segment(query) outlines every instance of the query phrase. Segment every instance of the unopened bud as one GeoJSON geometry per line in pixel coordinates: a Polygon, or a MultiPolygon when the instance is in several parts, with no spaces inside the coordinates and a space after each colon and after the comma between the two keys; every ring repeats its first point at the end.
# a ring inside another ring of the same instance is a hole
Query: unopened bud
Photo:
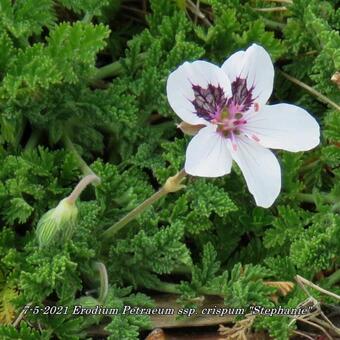
{"type": "Polygon", "coordinates": [[[52,242],[63,242],[71,238],[74,231],[78,213],[78,209],[76,205],[76,201],[83,190],[92,182],[100,182],[100,180],[95,174],[91,174],[84,177],[77,185],[70,195],[59,202],[56,208],[54,208],[45,213],[40,219],[37,226],[36,233],[40,247],[48,246],[52,242]]]}
{"type": "Polygon", "coordinates": [[[201,129],[206,126],[202,124],[196,125],[192,125],[183,121],[181,123],[177,125],[177,129],[178,127],[184,134],[191,135],[196,135],[199,131],[201,129]]]}
{"type": "Polygon", "coordinates": [[[74,202],[69,202],[68,197],[60,201],[56,208],[51,209],[42,216],[39,221],[37,226],[36,233],[40,247],[48,246],[53,241],[59,242],[64,241],[72,236],[76,222],[78,213],[78,209],[74,202]]]}

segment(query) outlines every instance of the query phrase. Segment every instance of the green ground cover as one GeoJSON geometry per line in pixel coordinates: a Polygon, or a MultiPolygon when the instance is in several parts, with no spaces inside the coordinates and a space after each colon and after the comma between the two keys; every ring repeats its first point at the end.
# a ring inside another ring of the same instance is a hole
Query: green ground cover
{"type": "MultiPolygon", "coordinates": [[[[228,307],[242,307],[254,304],[269,307],[282,306],[294,308],[309,297],[294,279],[299,275],[325,289],[328,294],[309,287],[308,291],[320,304],[339,305],[340,283],[339,257],[340,251],[340,75],[339,1],[298,0],[277,2],[230,0],[171,1],[95,0],[0,0],[0,325],[0,339],[72,339],[101,338],[129,340],[143,338],[154,325],[148,315],[78,316],[67,313],[53,316],[30,312],[20,316],[23,306],[89,306],[98,305],[121,309],[125,304],[150,308],[156,305],[155,296],[163,292],[174,294],[183,306],[199,307],[202,297],[220,296],[228,307]],[[166,94],[166,82],[170,73],[185,61],[204,59],[220,65],[234,52],[248,48],[253,42],[262,45],[270,54],[275,66],[275,81],[270,103],[286,102],[303,107],[318,120],[321,130],[321,144],[309,152],[275,151],[282,168],[282,190],[274,205],[267,209],[257,207],[239,169],[235,165],[230,175],[214,179],[191,177],[184,179],[185,188],[166,195],[113,235],[107,236],[104,232],[161,187],[167,179],[182,169],[187,145],[191,138],[176,128],[179,119],[169,106],[166,94]],[[81,177],[94,172],[102,180],[88,186],[77,201],[77,216],[72,217],[72,232],[53,235],[47,245],[39,247],[37,226],[41,217],[71,193],[81,177]],[[295,282],[286,295],[267,282],[295,282]]],[[[303,323],[286,316],[257,316],[251,324],[252,331],[266,330],[274,339],[287,339],[301,332],[305,334],[325,334],[319,328],[303,329],[303,323]]],[[[337,329],[326,322],[321,327],[335,338],[337,329]]]]}

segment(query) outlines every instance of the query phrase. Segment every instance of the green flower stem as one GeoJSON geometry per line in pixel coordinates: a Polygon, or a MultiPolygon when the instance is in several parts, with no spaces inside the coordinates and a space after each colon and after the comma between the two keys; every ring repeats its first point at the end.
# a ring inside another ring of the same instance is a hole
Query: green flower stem
{"type": "Polygon", "coordinates": [[[271,28],[274,29],[283,30],[285,28],[285,24],[272,20],[262,17],[261,16],[261,20],[265,23],[266,26],[271,28]]]}
{"type": "Polygon", "coordinates": [[[82,172],[85,176],[90,174],[94,176],[94,172],[92,170],[83,159],[79,154],[71,140],[70,140],[68,136],[64,136],[63,138],[63,142],[67,150],[72,153],[75,158],[77,161],[80,168],[82,172]]]}
{"type": "Polygon", "coordinates": [[[99,295],[98,300],[100,303],[104,303],[106,299],[108,292],[108,276],[107,271],[105,265],[101,262],[95,262],[94,265],[95,269],[99,271],[100,283],[99,295]]]}
{"type": "Polygon", "coordinates": [[[340,213],[340,202],[338,202],[334,204],[332,208],[332,212],[336,213],[340,213]]]}
{"type": "MultiPolygon", "coordinates": [[[[16,132],[13,137],[10,138],[10,143],[16,148],[18,147],[22,139],[24,131],[28,122],[27,123],[27,119],[23,118],[16,124],[15,130],[16,132]]],[[[6,125],[6,119],[4,119],[3,123],[5,127],[6,125]]]]}
{"type": "Polygon", "coordinates": [[[283,12],[287,11],[287,8],[285,6],[282,6],[278,7],[274,7],[258,8],[251,8],[254,10],[258,12],[270,13],[273,12],[283,12]]]}
{"type": "Polygon", "coordinates": [[[322,94],[316,90],[312,87],[304,83],[299,80],[280,70],[280,73],[286,78],[292,82],[298,85],[306,90],[313,95],[320,101],[327,104],[340,111],[340,106],[327,97],[322,94]]]}
{"type": "Polygon", "coordinates": [[[37,130],[33,130],[30,137],[25,146],[24,151],[29,151],[35,148],[36,147],[41,136],[41,131],[36,129],[37,130]]]}
{"type": "Polygon", "coordinates": [[[340,269],[339,269],[332,274],[326,279],[327,285],[327,287],[331,287],[340,281],[340,269]]]}
{"type": "Polygon", "coordinates": [[[81,179],[72,192],[66,199],[70,204],[74,204],[82,192],[90,183],[95,182],[100,182],[100,181],[99,177],[93,174],[89,175],[88,175],[81,179]]]}
{"type": "MultiPolygon", "coordinates": [[[[107,65],[97,69],[97,70],[90,80],[90,83],[92,83],[105,78],[110,77],[117,76],[123,73],[124,69],[123,62],[119,60],[107,65]]],[[[142,54],[139,54],[136,60],[137,65],[142,65],[146,58],[146,54],[144,53],[140,53],[142,54]]],[[[131,58],[125,58],[124,61],[127,64],[131,62],[131,58]]]]}
{"type": "Polygon", "coordinates": [[[88,12],[86,12],[82,20],[81,21],[85,23],[90,23],[92,21],[93,15],[92,13],[88,12]]]}
{"type": "Polygon", "coordinates": [[[183,168],[182,170],[178,172],[175,176],[169,177],[163,187],[151,196],[130,212],[120,220],[108,229],[102,234],[103,239],[106,239],[114,235],[126,225],[133,220],[141,213],[155,202],[166,195],[171,192],[175,192],[182,189],[185,186],[180,183],[185,178],[186,174],[183,168]]]}
{"type": "MultiPolygon", "coordinates": [[[[316,201],[316,195],[307,193],[298,193],[296,196],[296,198],[300,201],[301,201],[309,203],[315,203],[316,201]]],[[[328,194],[320,194],[322,198],[325,203],[335,204],[337,203],[335,198],[334,198],[328,194]]]]}

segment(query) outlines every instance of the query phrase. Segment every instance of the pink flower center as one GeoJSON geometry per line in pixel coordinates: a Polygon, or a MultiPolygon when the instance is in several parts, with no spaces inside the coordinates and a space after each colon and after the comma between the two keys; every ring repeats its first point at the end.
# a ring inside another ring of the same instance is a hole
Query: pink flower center
{"type": "Polygon", "coordinates": [[[192,85],[195,98],[192,102],[195,108],[196,115],[212,123],[217,125],[217,132],[226,138],[230,138],[234,146],[235,136],[241,133],[242,129],[247,123],[246,119],[244,119],[244,113],[248,111],[253,104],[256,110],[259,108],[254,104],[253,91],[254,87],[247,89],[246,79],[237,78],[232,84],[232,96],[227,98],[222,88],[218,85],[217,87],[211,84],[210,83],[206,89],[198,85],[192,85]]]}

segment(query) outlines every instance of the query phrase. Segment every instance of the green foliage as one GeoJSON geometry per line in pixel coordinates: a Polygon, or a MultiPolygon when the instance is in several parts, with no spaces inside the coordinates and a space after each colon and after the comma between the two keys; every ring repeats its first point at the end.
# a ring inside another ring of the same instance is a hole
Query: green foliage
{"type": "Polygon", "coordinates": [[[74,83],[79,79],[77,74],[87,72],[84,70],[92,68],[95,61],[96,53],[105,46],[104,40],[108,37],[109,31],[104,25],[98,25],[84,24],[80,22],[77,22],[72,25],[65,23],[58,25],[58,27],[52,30],[47,40],[47,52],[53,59],[57,69],[63,76],[64,81],[67,83],[74,83]]]}
{"type": "Polygon", "coordinates": [[[117,278],[124,277],[124,281],[131,283],[136,286],[141,285],[147,287],[152,286],[157,279],[156,274],[167,274],[172,272],[176,265],[191,265],[191,259],[187,248],[182,242],[184,229],[182,223],[175,223],[148,236],[143,230],[138,233],[131,239],[119,240],[114,248],[112,248],[110,255],[110,266],[112,269],[112,276],[117,278]]]}
{"type": "Polygon", "coordinates": [[[84,0],[86,1],[78,0],[61,0],[60,3],[67,8],[68,8],[79,14],[80,13],[85,13],[88,15],[100,15],[101,13],[101,7],[107,6],[109,2],[109,0],[84,0]]]}
{"type": "Polygon", "coordinates": [[[23,224],[30,220],[35,224],[42,213],[49,207],[53,207],[58,203],[58,199],[70,192],[70,184],[75,180],[77,172],[76,163],[72,156],[62,151],[51,152],[41,147],[18,156],[12,155],[5,156],[0,160],[1,166],[0,179],[1,215],[3,219],[8,225],[23,224]]]}
{"type": "Polygon", "coordinates": [[[20,329],[19,330],[17,329],[13,326],[3,326],[5,325],[0,326],[0,336],[5,340],[23,339],[32,340],[41,339],[41,340],[50,338],[47,336],[49,335],[44,332],[44,334],[40,334],[39,331],[33,329],[29,327],[27,323],[23,321],[20,325],[20,329]]]}
{"type": "Polygon", "coordinates": [[[339,33],[333,25],[332,17],[336,15],[335,9],[329,1],[314,1],[298,0],[291,7],[293,16],[289,19],[284,31],[286,44],[295,61],[285,67],[286,69],[296,74],[298,78],[307,77],[312,80],[316,88],[335,102],[339,102],[340,98],[338,88],[329,81],[335,71],[339,69],[339,48],[340,38],[339,33]],[[314,56],[310,51],[317,51],[314,56]]]}
{"type": "Polygon", "coordinates": [[[279,216],[273,222],[273,228],[266,231],[264,241],[264,245],[268,248],[280,249],[284,246],[287,239],[290,241],[300,236],[304,231],[304,227],[309,224],[308,217],[309,214],[305,211],[301,209],[292,209],[286,206],[279,206],[278,208],[279,216]]]}
{"type": "Polygon", "coordinates": [[[224,299],[226,305],[234,307],[247,306],[255,302],[261,305],[268,306],[273,304],[268,298],[270,293],[276,290],[263,284],[262,279],[269,276],[270,272],[263,267],[256,265],[245,265],[244,267],[239,263],[234,266],[230,271],[224,271],[218,275],[220,271],[220,264],[217,259],[217,253],[211,244],[207,243],[203,249],[202,264],[193,266],[192,275],[192,279],[191,283],[182,283],[181,289],[184,293],[183,298],[192,299],[196,292],[215,294],[221,295],[224,299]]]}
{"type": "MultiPolygon", "coordinates": [[[[0,0],[0,322],[9,324],[0,326],[0,339],[88,339],[98,327],[108,332],[108,339],[139,339],[142,331],[151,327],[150,318],[144,315],[85,316],[63,315],[53,316],[28,313],[17,328],[9,325],[25,305],[62,305],[70,307],[87,299],[106,307],[121,309],[125,305],[154,307],[153,296],[162,292],[178,294],[183,305],[193,305],[206,295],[220,295],[227,306],[241,308],[253,304],[271,307],[279,304],[293,309],[306,298],[298,287],[283,298],[265,281],[291,281],[299,274],[332,291],[339,292],[339,282],[331,275],[339,269],[339,250],[340,226],[339,213],[340,189],[339,112],[281,75],[280,69],[315,89],[337,104],[340,100],[338,86],[330,79],[339,68],[339,12],[336,1],[294,0],[284,12],[261,12],[258,8],[275,6],[267,1],[200,0],[200,14],[186,1],[150,0],[145,9],[137,2],[86,0],[22,0],[18,1],[0,0]],[[282,192],[270,210],[256,207],[239,169],[235,166],[227,177],[212,179],[187,177],[184,190],[167,195],[152,205],[110,239],[102,239],[102,233],[145,200],[183,167],[186,148],[191,137],[184,136],[176,126],[178,119],[169,106],[166,96],[166,81],[169,74],[185,61],[209,60],[219,65],[232,53],[253,43],[261,44],[269,51],[277,71],[271,101],[292,103],[306,108],[319,121],[322,131],[322,144],[314,150],[299,153],[275,152],[282,167],[282,192]],[[77,205],[79,212],[72,237],[61,244],[53,242],[40,250],[36,236],[39,219],[70,193],[87,167],[85,161],[101,179],[100,185],[87,187],[77,205]],[[104,263],[108,276],[107,283],[94,267],[95,262],[104,263]],[[277,302],[271,299],[274,292],[278,298],[277,302]],[[108,295],[98,299],[103,290],[108,295]]],[[[253,328],[267,331],[274,339],[289,339],[297,325],[286,318],[257,316],[253,328]]]]}
{"type": "MultiPolygon", "coordinates": [[[[144,315],[133,316],[131,315],[117,315],[113,317],[111,322],[106,326],[106,330],[110,332],[109,339],[125,339],[130,340],[139,339],[139,329],[150,328],[150,321],[148,316],[144,315]]],[[[107,307],[122,309],[125,305],[143,307],[154,307],[154,303],[145,295],[140,293],[136,294],[131,294],[131,288],[118,289],[115,285],[110,289],[106,303],[107,307]]]]}
{"type": "Polygon", "coordinates": [[[11,2],[10,0],[1,0],[0,5],[0,27],[6,30],[21,42],[27,43],[27,38],[33,34],[40,34],[44,26],[45,27],[51,28],[53,25],[56,18],[53,7],[53,1],[49,0],[44,0],[37,2],[33,0],[11,2]]]}
{"type": "Polygon", "coordinates": [[[323,269],[324,268],[331,268],[339,253],[339,243],[336,238],[339,234],[340,226],[340,220],[338,215],[328,214],[321,214],[314,216],[314,224],[306,230],[302,235],[291,244],[291,257],[297,268],[304,273],[312,274],[313,273],[323,269]]]}

